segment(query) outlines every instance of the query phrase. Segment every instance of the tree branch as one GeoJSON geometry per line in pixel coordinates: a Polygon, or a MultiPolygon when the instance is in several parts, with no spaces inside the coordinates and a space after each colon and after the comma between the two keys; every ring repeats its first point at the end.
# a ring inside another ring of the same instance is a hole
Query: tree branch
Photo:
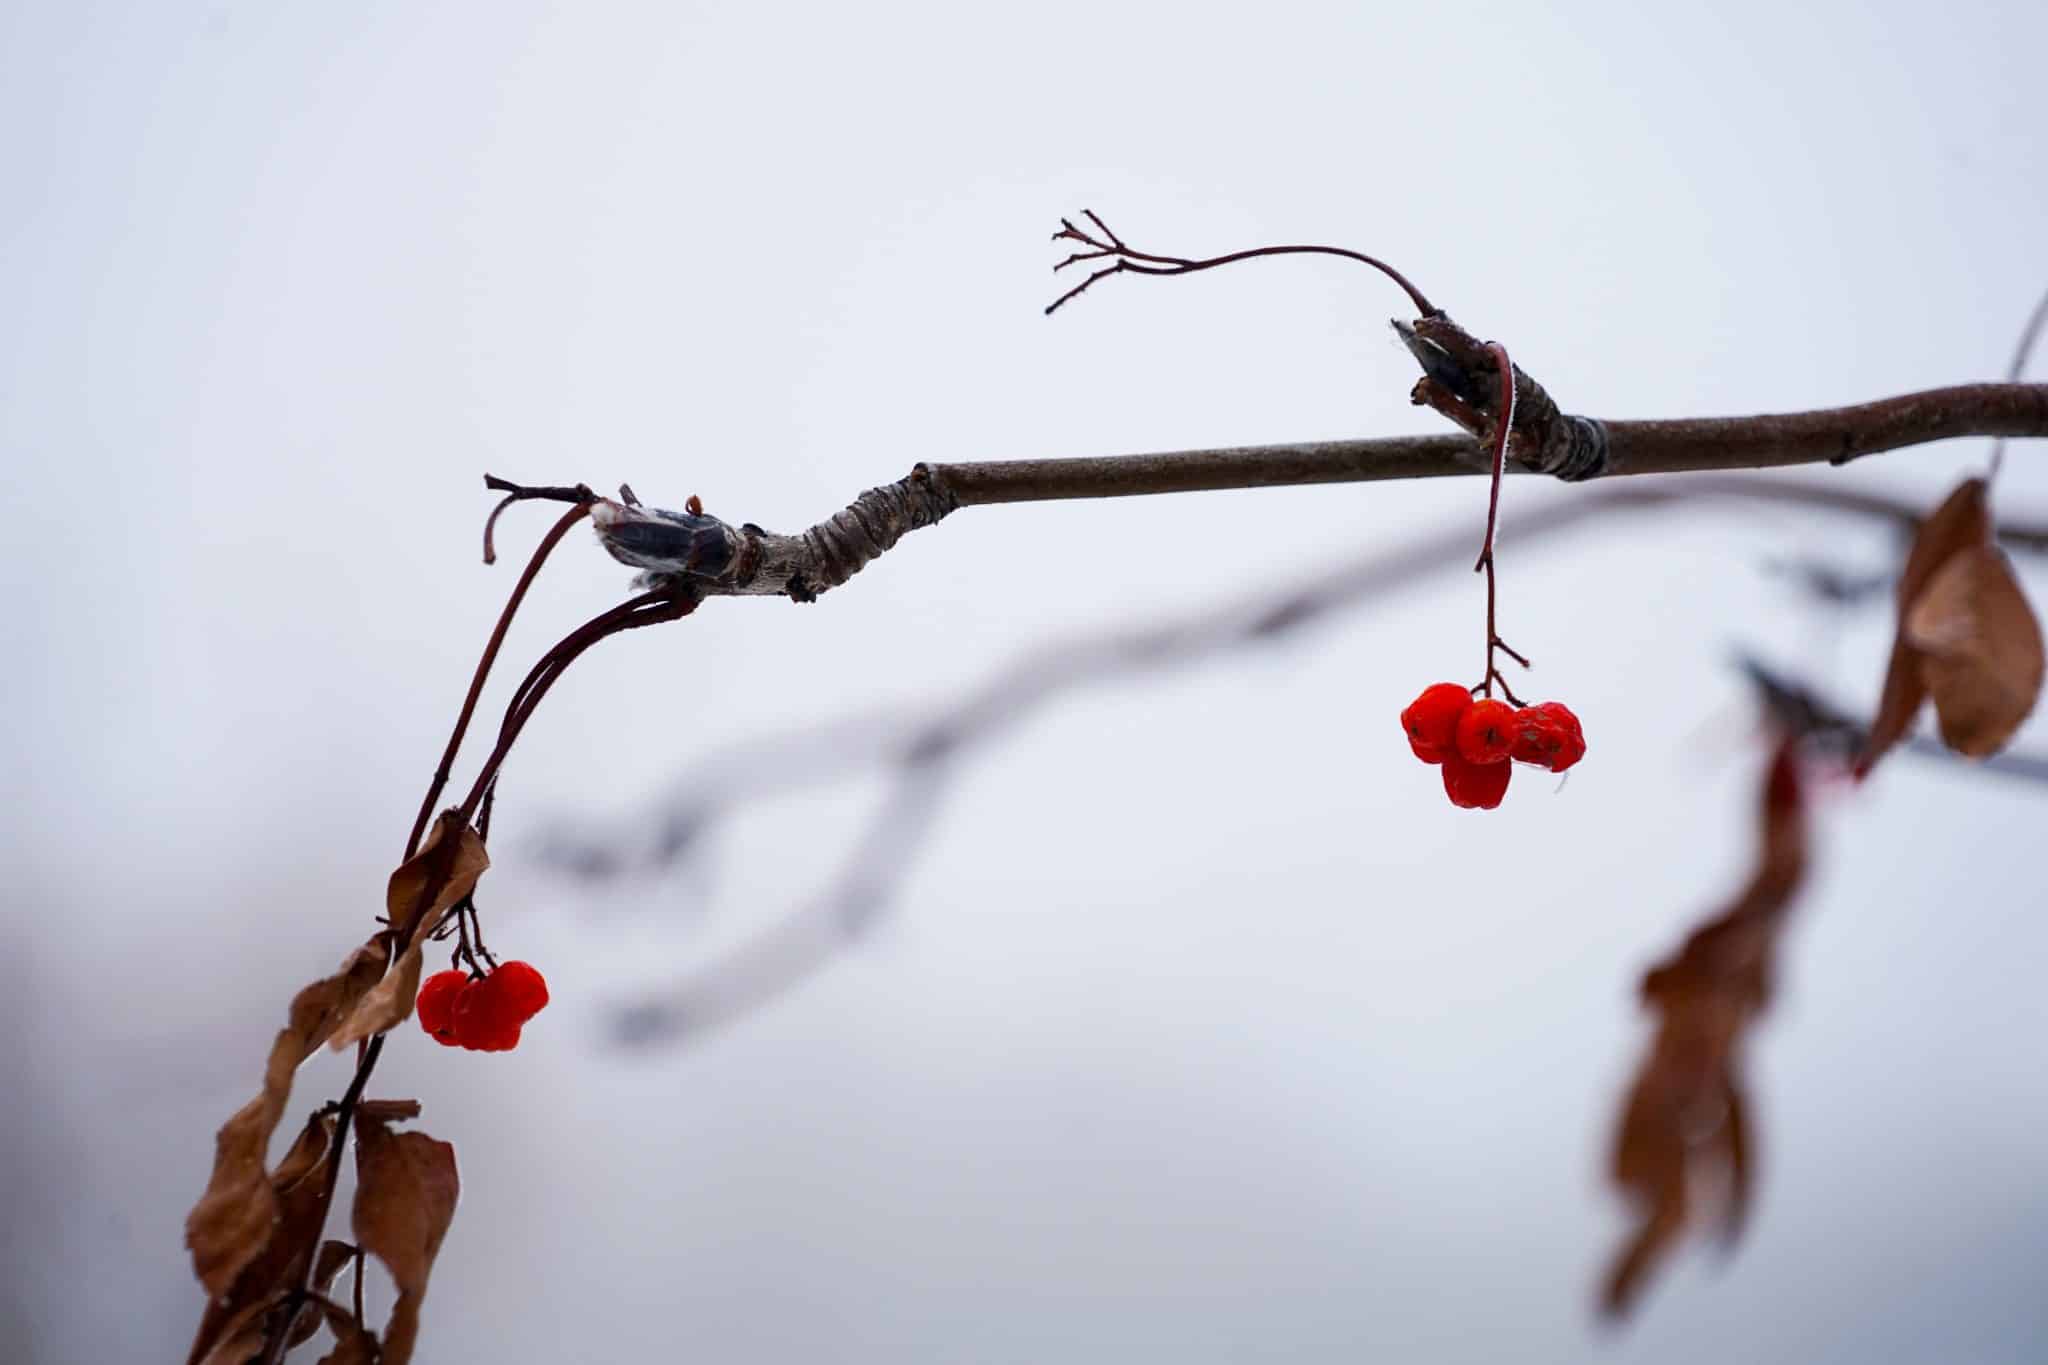
{"type": "MultiPolygon", "coordinates": [[[[797,535],[780,535],[699,512],[670,512],[625,501],[598,500],[591,516],[605,547],[617,559],[644,571],[644,584],[685,583],[704,595],[782,595],[804,603],[843,583],[913,530],[934,524],[961,507],[1002,503],[1486,474],[1490,464],[1484,443],[1469,436],[1439,435],[1235,447],[1121,456],[920,465],[898,482],[868,490],[838,514],[797,535]]],[[[1986,383],[1929,390],[1847,407],[1751,417],[1614,421],[1562,416],[1539,387],[1519,372],[1510,471],[1559,473],[1571,479],[1828,464],[1940,440],[1977,436],[2048,437],[2048,384],[1986,383]]],[[[1490,420],[1485,409],[1452,393],[1440,376],[1478,375],[1478,367],[1436,357],[1417,394],[1474,423],[1490,420]]],[[[1407,330],[1440,338],[1456,332],[1446,318],[1407,330]]]]}

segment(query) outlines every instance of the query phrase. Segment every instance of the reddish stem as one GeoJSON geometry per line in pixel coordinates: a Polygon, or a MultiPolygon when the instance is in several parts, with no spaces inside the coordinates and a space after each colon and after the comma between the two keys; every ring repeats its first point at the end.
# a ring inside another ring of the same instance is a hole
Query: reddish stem
{"type": "MultiPolygon", "coordinates": [[[[404,859],[409,860],[416,851],[436,804],[450,777],[452,767],[490,671],[504,641],[511,622],[546,559],[568,530],[590,512],[594,499],[573,504],[542,539],[512,591],[481,656],[459,714],[407,840],[404,859]]],[[[492,513],[492,519],[519,496],[515,492],[492,513]]],[[[488,529],[486,535],[486,560],[492,557],[488,529]]],[[[592,498],[587,488],[580,490],[585,498],[592,498]]]]}
{"type": "Polygon", "coordinates": [[[1495,359],[1500,375],[1500,391],[1496,406],[1497,416],[1492,440],[1491,483],[1484,543],[1474,571],[1485,573],[1487,582],[1485,674],[1478,690],[1489,698],[1497,681],[1507,702],[1520,707],[1523,703],[1511,690],[1495,661],[1496,651],[1503,652],[1526,668],[1530,661],[1499,638],[1496,625],[1497,583],[1495,548],[1501,491],[1515,412],[1515,384],[1513,367],[1506,348],[1496,341],[1485,344],[1495,359]]]}

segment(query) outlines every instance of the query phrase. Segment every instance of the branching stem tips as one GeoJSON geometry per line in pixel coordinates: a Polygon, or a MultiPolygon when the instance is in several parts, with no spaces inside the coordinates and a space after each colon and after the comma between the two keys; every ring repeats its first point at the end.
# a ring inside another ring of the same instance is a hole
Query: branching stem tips
{"type": "Polygon", "coordinates": [[[1045,312],[1048,316],[1098,281],[1116,273],[1134,273],[1161,276],[1184,275],[1259,257],[1306,254],[1328,255],[1363,263],[1383,273],[1405,292],[1421,317],[1434,317],[1442,314],[1402,273],[1382,260],[1344,248],[1319,245],[1282,245],[1253,248],[1210,258],[1190,258],[1153,254],[1128,247],[1092,209],[1083,213],[1093,230],[1080,228],[1071,219],[1061,218],[1061,229],[1052,236],[1053,241],[1070,241],[1082,247],[1052,267],[1055,273],[1074,265],[1095,261],[1109,261],[1047,306],[1045,312]]]}

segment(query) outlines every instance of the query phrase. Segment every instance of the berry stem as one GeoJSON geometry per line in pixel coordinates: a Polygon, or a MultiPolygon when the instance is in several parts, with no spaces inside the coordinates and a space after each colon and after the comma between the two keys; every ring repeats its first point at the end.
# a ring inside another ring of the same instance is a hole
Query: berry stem
{"type": "Polygon", "coordinates": [[[1501,491],[1515,411],[1515,384],[1513,367],[1506,348],[1498,342],[1485,343],[1497,363],[1501,385],[1495,430],[1492,439],[1491,484],[1484,542],[1473,571],[1485,573],[1487,585],[1485,669],[1482,682],[1476,690],[1490,699],[1497,681],[1504,699],[1518,707],[1524,704],[1512,691],[1496,663],[1496,652],[1504,653],[1525,668],[1531,666],[1528,658],[1507,644],[1497,633],[1497,578],[1495,552],[1501,491]]]}
{"type": "MultiPolygon", "coordinates": [[[[595,499],[588,489],[579,485],[576,490],[564,490],[580,497],[541,540],[509,596],[473,674],[472,681],[430,785],[422,801],[406,843],[405,858],[410,859],[417,850],[437,802],[451,775],[451,770],[486,681],[511,624],[527,592],[552,550],[575,524],[588,515],[595,499]]],[[[534,494],[522,490],[510,494],[491,515],[492,522],[509,503],[534,494]]],[[[495,558],[488,528],[484,545],[487,563],[495,558]]],[[[495,487],[516,487],[497,480],[495,487]]]]}

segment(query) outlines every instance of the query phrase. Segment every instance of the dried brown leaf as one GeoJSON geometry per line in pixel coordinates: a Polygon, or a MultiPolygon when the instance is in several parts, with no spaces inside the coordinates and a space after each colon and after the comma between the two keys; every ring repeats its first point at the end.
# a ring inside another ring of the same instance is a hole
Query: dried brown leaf
{"type": "Polygon", "coordinates": [[[459,1196],[459,1182],[453,1147],[417,1131],[395,1134],[379,1120],[371,1119],[360,1126],[357,1147],[357,1191],[352,1215],[356,1242],[385,1265],[400,1292],[384,1334],[383,1359],[390,1365],[402,1365],[410,1358],[417,1336],[420,1308],[437,1251],[452,1219],[459,1196]]]}
{"type": "MultiPolygon", "coordinates": [[[[195,1341],[195,1357],[215,1343],[227,1340],[230,1327],[250,1304],[272,1303],[299,1283],[309,1249],[323,1220],[322,1195],[332,1151],[333,1119],[324,1113],[315,1113],[267,1180],[277,1213],[263,1247],[236,1276],[229,1291],[209,1303],[195,1341]]],[[[317,1324],[317,1318],[303,1317],[293,1328],[293,1341],[303,1340],[317,1324]]]]}
{"type": "MultiPolygon", "coordinates": [[[[325,1296],[337,1273],[354,1259],[356,1251],[351,1243],[330,1239],[323,1242],[315,1259],[313,1272],[307,1286],[312,1296],[325,1296]]],[[[296,1347],[308,1340],[316,1333],[324,1316],[331,1320],[333,1316],[328,1306],[315,1297],[302,1311],[288,1338],[287,1347],[296,1347]]],[[[340,1337],[341,1329],[336,1327],[336,1336],[340,1337]]]]}
{"type": "Polygon", "coordinates": [[[375,1365],[381,1354],[376,1336],[366,1328],[349,1312],[322,1295],[315,1294],[309,1307],[316,1310],[311,1317],[316,1325],[323,1319],[336,1339],[336,1347],[322,1358],[321,1365],[375,1365]]]}
{"type": "Polygon", "coordinates": [[[261,1356],[265,1346],[270,1312],[281,1307],[282,1294],[276,1294],[244,1306],[223,1323],[216,1343],[201,1356],[196,1345],[194,1353],[197,1365],[247,1365],[261,1356]]]}
{"type": "Polygon", "coordinates": [[[319,1365],[376,1365],[382,1358],[376,1336],[368,1330],[350,1323],[345,1330],[337,1330],[337,1344],[333,1351],[321,1358],[319,1365]]]}
{"type": "Polygon", "coordinates": [[[279,1211],[265,1162],[271,1136],[286,1109],[296,1068],[316,1050],[385,970],[381,947],[373,943],[351,954],[336,974],[306,986],[292,1001],[286,1026],[277,1034],[266,1063],[262,1092],[230,1117],[217,1133],[215,1162],[208,1186],[187,1217],[186,1242],[193,1255],[194,1270],[210,1297],[219,1298],[268,1242],[279,1211]]]}
{"type": "Polygon", "coordinates": [[[1889,660],[1877,711],[1855,765],[1857,777],[1867,775],[1879,759],[1902,739],[1926,700],[1927,691],[1918,656],[1901,633],[1895,640],[1889,660]]]}
{"type": "Polygon", "coordinates": [[[1609,1175],[1642,1219],[1611,1267],[1602,1295],[1603,1310],[1614,1316],[1627,1312],[1659,1261],[1698,1215],[1692,1200],[1695,1180],[1703,1175],[1719,1183],[1723,1235],[1732,1239],[1740,1230],[1750,1199],[1753,1141],[1740,1076],[1740,1050],[1747,1028],[1768,1004],[1773,954],[1788,908],[1805,874],[1807,838],[1796,743],[1783,740],[1767,772],[1761,806],[1761,849],[1751,878],[1733,904],[1694,931],[1677,954],[1645,975],[1643,1000],[1660,1015],[1657,1034],[1623,1105],[1609,1175]]]}
{"type": "Polygon", "coordinates": [[[2041,629],[2003,553],[1990,543],[1968,547],[1951,557],[1929,581],[1906,616],[1900,637],[1921,653],[1920,672],[1935,706],[1943,739],[1951,749],[1972,757],[1986,757],[2002,748],[2033,709],[2043,683],[2044,657],[2041,629]]]}
{"type": "Polygon", "coordinates": [[[324,1240],[317,1257],[310,1286],[314,1291],[325,1294],[339,1272],[352,1261],[356,1254],[356,1248],[350,1243],[336,1239],[324,1240]]]}
{"type": "Polygon", "coordinates": [[[1888,666],[1878,710],[1856,765],[1858,775],[1867,774],[1879,759],[1904,736],[1928,694],[1920,653],[1910,640],[1906,622],[1918,600],[1945,565],[1961,551],[1992,542],[1985,480],[1972,478],[1963,482],[1921,526],[1902,570],[1896,590],[1897,633],[1888,666]]]}
{"type": "Polygon", "coordinates": [[[334,1033],[330,1044],[336,1051],[398,1025],[411,1015],[418,990],[422,954],[427,934],[440,916],[471,892],[490,863],[481,838],[453,809],[439,818],[419,852],[392,873],[387,888],[387,916],[394,933],[409,937],[407,947],[380,981],[362,997],[352,1014],[334,1033]]]}

